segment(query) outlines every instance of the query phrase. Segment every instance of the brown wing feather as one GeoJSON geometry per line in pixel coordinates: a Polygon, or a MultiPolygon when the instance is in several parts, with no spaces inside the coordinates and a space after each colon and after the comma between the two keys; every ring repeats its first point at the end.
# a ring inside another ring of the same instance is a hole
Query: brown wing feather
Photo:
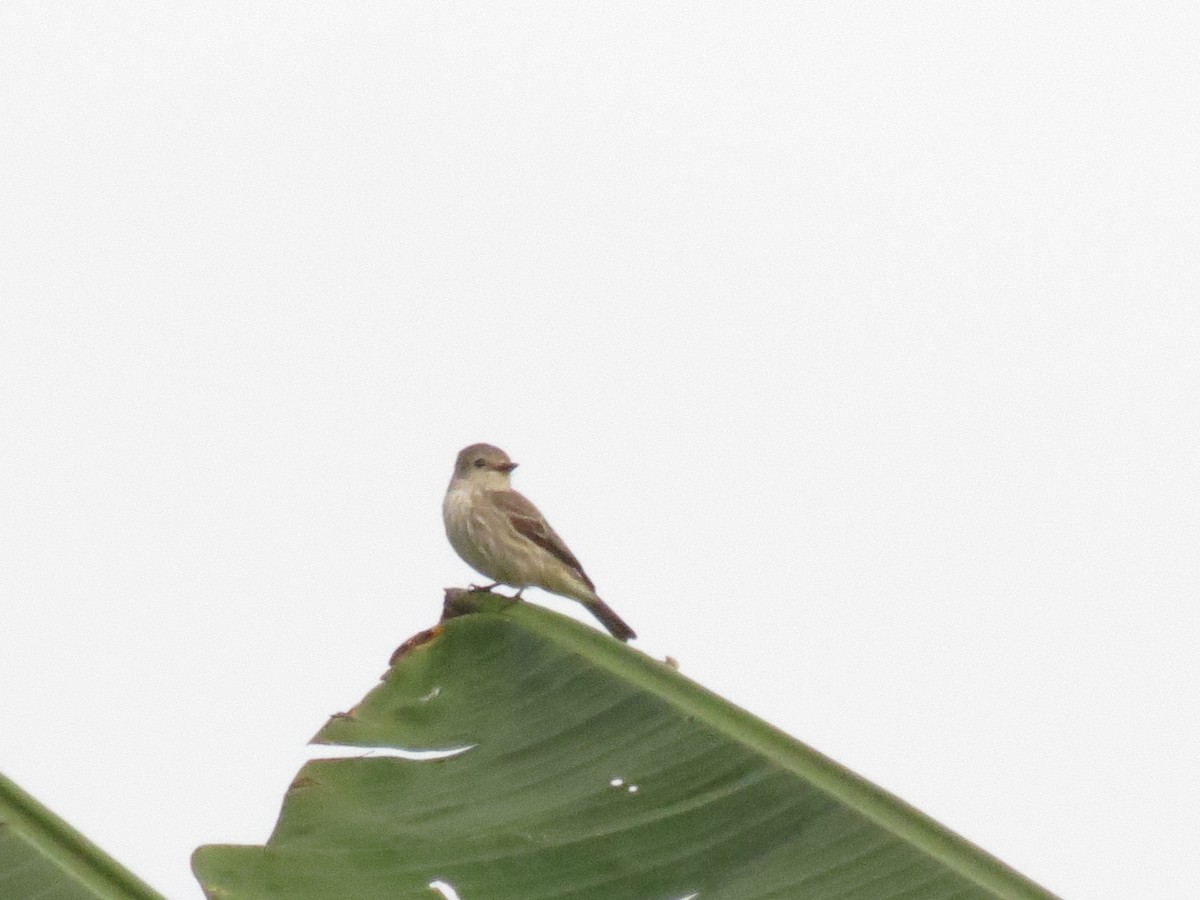
{"type": "Polygon", "coordinates": [[[578,560],[531,502],[517,491],[489,491],[489,499],[493,500],[498,508],[507,513],[511,524],[519,533],[533,542],[573,569],[590,589],[594,591],[594,585],[583,569],[578,560]]]}

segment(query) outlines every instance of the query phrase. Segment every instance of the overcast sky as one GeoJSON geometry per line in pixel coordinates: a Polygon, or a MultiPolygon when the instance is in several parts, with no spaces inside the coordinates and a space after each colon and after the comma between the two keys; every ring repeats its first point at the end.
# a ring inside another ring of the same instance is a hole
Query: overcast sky
{"type": "MultiPolygon", "coordinates": [[[[1200,138],[1200,7],[1194,3],[384,4],[290,3],[3,3],[0,19],[0,768],[174,900],[199,900],[187,857],[202,842],[264,842],[312,733],[374,685],[394,647],[438,618],[443,587],[473,580],[444,539],[439,506],[456,451],[475,440],[497,443],[523,464],[514,477],[578,554],[605,598],[643,637],[636,645],[872,779],[1066,898],[1175,898],[1200,893],[1200,652],[1200,138]]],[[[586,619],[579,607],[531,590],[529,598],[586,619]]]]}

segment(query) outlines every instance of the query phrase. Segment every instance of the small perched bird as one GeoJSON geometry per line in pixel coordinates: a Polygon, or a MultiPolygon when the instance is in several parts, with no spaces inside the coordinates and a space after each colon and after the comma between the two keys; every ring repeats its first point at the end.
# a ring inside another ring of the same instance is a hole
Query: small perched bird
{"type": "Polygon", "coordinates": [[[533,504],[510,486],[510,474],[517,466],[502,449],[482,442],[465,447],[458,455],[443,505],[444,524],[450,543],[465,563],[495,582],[485,590],[503,584],[518,588],[517,599],[525,588],[533,586],[580,601],[613,635],[624,642],[637,635],[595,592],[593,584],[574,555],[533,504]]]}

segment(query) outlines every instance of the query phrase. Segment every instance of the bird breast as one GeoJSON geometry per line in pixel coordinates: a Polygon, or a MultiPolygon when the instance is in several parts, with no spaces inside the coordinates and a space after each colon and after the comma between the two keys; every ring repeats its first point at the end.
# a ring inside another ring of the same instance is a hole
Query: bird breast
{"type": "Polygon", "coordinates": [[[445,497],[443,507],[444,523],[448,539],[455,550],[472,568],[491,579],[505,584],[520,585],[520,581],[510,562],[515,548],[505,545],[515,542],[516,535],[501,512],[488,504],[478,489],[468,484],[459,483],[451,486],[445,497]]]}

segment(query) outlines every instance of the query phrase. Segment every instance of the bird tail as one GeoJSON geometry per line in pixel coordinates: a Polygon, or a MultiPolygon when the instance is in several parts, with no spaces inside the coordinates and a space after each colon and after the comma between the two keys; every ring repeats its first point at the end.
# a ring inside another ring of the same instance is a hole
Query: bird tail
{"type": "Polygon", "coordinates": [[[630,626],[626,623],[605,603],[597,597],[585,602],[585,606],[605,627],[613,636],[622,641],[627,641],[637,636],[630,626]]]}

